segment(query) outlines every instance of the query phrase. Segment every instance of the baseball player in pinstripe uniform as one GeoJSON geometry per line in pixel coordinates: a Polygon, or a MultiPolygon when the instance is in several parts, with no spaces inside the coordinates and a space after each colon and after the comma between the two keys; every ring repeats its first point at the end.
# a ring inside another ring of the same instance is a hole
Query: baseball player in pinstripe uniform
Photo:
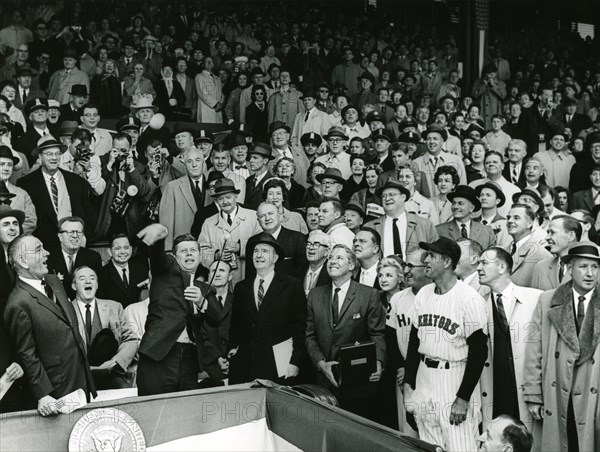
{"type": "Polygon", "coordinates": [[[432,243],[420,242],[419,247],[425,250],[425,275],[431,278],[433,283],[423,287],[417,294],[410,317],[412,325],[408,349],[404,384],[405,406],[408,413],[414,413],[420,439],[439,445],[447,451],[477,451],[478,425],[481,419],[480,391],[478,387],[480,377],[487,355],[487,313],[485,301],[473,288],[456,278],[454,271],[461,255],[461,248],[454,240],[443,237],[432,243]]]}

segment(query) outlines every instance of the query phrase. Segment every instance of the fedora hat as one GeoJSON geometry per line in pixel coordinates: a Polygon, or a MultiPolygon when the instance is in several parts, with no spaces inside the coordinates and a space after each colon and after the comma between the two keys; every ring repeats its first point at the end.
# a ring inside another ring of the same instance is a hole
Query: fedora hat
{"type": "Polygon", "coordinates": [[[381,197],[384,190],[389,189],[398,189],[401,193],[405,195],[405,200],[409,199],[411,195],[408,189],[406,188],[397,181],[389,178],[383,186],[379,187],[376,191],[376,196],[381,197]]]}
{"type": "Polygon", "coordinates": [[[175,127],[173,132],[172,134],[173,138],[180,133],[189,132],[193,139],[196,136],[197,130],[192,126],[186,123],[178,123],[175,127]]]}
{"type": "Polygon", "coordinates": [[[482,189],[486,188],[490,189],[495,192],[497,197],[500,201],[497,207],[500,207],[504,205],[506,200],[506,197],[500,186],[493,182],[489,181],[476,187],[475,190],[478,197],[480,196],[482,189]]]}
{"type": "Polygon", "coordinates": [[[232,179],[226,178],[220,178],[215,184],[214,189],[214,193],[211,194],[212,197],[217,197],[224,194],[231,193],[239,194],[240,190],[236,188],[234,183],[232,179]]]}
{"type": "Polygon", "coordinates": [[[477,123],[471,123],[468,127],[464,132],[464,136],[469,136],[473,131],[480,133],[480,135],[484,135],[485,134],[485,130],[482,126],[477,123]]]}
{"type": "Polygon", "coordinates": [[[290,127],[283,122],[281,121],[273,121],[269,126],[269,135],[271,135],[276,131],[280,129],[284,129],[289,134],[291,130],[290,127]]]}
{"type": "Polygon", "coordinates": [[[563,263],[567,263],[571,261],[574,257],[586,258],[595,260],[600,261],[600,252],[598,246],[594,243],[590,241],[581,241],[570,245],[568,252],[562,259],[563,263]]]}
{"type": "Polygon", "coordinates": [[[73,48],[66,48],[63,52],[63,58],[72,58],[77,59],[78,57],[77,51],[73,48]]]}
{"type": "Polygon", "coordinates": [[[71,121],[68,120],[61,122],[59,136],[68,136],[70,137],[74,131],[78,129],[78,123],[75,121],[71,121]]]}
{"type": "Polygon", "coordinates": [[[346,205],[345,208],[346,211],[350,210],[358,213],[364,221],[366,219],[366,215],[364,210],[359,206],[358,205],[353,203],[350,203],[346,205]]]}
{"type": "Polygon", "coordinates": [[[216,181],[225,177],[223,173],[221,171],[215,170],[213,168],[213,170],[209,172],[207,176],[204,184],[204,188],[208,188],[209,184],[214,181],[216,181]]]}
{"type": "Polygon", "coordinates": [[[300,99],[311,98],[316,99],[317,97],[316,91],[315,91],[311,89],[307,89],[300,97],[300,99]]]}
{"type": "Polygon", "coordinates": [[[25,213],[21,210],[10,208],[10,199],[16,197],[16,194],[7,192],[5,193],[0,193],[0,219],[3,219],[7,217],[15,217],[22,227],[25,217],[25,213]]]}
{"type": "Polygon", "coordinates": [[[143,96],[135,97],[135,95],[131,103],[130,108],[132,111],[136,111],[140,109],[149,108],[153,109],[155,113],[158,111],[158,107],[152,104],[152,96],[143,96]]]}
{"type": "Polygon", "coordinates": [[[343,185],[345,184],[346,180],[344,179],[340,170],[336,168],[327,168],[324,172],[317,175],[316,178],[319,183],[321,183],[323,179],[332,179],[339,183],[343,185]]]}
{"type": "Polygon", "coordinates": [[[466,185],[458,185],[455,190],[447,195],[448,200],[452,201],[456,198],[461,198],[466,199],[471,202],[474,206],[476,211],[480,210],[481,204],[477,196],[475,189],[466,185]]]}
{"type": "Polygon", "coordinates": [[[9,147],[5,145],[0,145],[0,158],[5,158],[10,159],[12,160],[14,165],[18,165],[20,162],[20,158],[14,155],[9,147]]]}
{"type": "Polygon", "coordinates": [[[49,107],[47,99],[43,98],[39,98],[37,97],[35,98],[30,100],[25,104],[24,108],[27,114],[28,115],[35,111],[39,109],[43,109],[47,111],[49,107]]]}
{"type": "Polygon", "coordinates": [[[339,137],[345,140],[348,140],[348,137],[345,132],[342,126],[334,126],[329,129],[328,133],[323,137],[327,140],[328,140],[333,137],[339,137]]]}
{"type": "Polygon", "coordinates": [[[373,84],[375,83],[375,79],[373,75],[369,71],[365,71],[358,77],[358,81],[360,81],[364,79],[368,80],[373,84]]]}
{"type": "Polygon", "coordinates": [[[285,258],[285,252],[281,246],[272,235],[266,232],[261,232],[253,237],[252,245],[249,251],[250,253],[254,253],[254,248],[259,244],[266,244],[272,246],[277,254],[278,254],[278,258],[277,263],[285,258]]]}
{"type": "Polygon", "coordinates": [[[250,146],[246,138],[246,136],[235,132],[232,132],[229,136],[227,144],[227,148],[231,149],[238,146],[245,146],[249,147],[250,146]]]}
{"type": "Polygon", "coordinates": [[[461,253],[461,249],[457,242],[449,238],[445,237],[441,237],[433,243],[419,242],[419,247],[424,250],[433,252],[444,255],[449,257],[455,265],[457,264],[460,259],[461,253]]]}
{"type": "Polygon", "coordinates": [[[86,97],[88,96],[88,92],[87,87],[85,84],[73,84],[70,89],[69,94],[75,96],[86,97]]]}
{"type": "Polygon", "coordinates": [[[447,141],[448,135],[446,129],[436,124],[432,124],[423,132],[422,136],[425,140],[430,133],[436,133],[440,135],[445,143],[446,139],[447,141]]]}
{"type": "Polygon", "coordinates": [[[247,158],[249,159],[251,155],[255,154],[261,156],[270,160],[274,159],[271,146],[267,144],[258,142],[247,152],[247,158]]]}
{"type": "Polygon", "coordinates": [[[530,189],[526,188],[520,192],[513,194],[512,199],[513,203],[518,203],[519,198],[523,195],[525,195],[529,196],[534,199],[539,208],[538,211],[541,212],[544,210],[544,204],[540,196],[537,191],[530,189]]]}
{"type": "Polygon", "coordinates": [[[36,160],[40,153],[47,149],[55,148],[59,148],[62,154],[67,150],[67,146],[58,141],[53,137],[48,135],[48,136],[43,137],[38,141],[37,146],[32,152],[32,157],[36,160]]]}
{"type": "Polygon", "coordinates": [[[28,65],[20,67],[19,66],[16,70],[15,77],[28,76],[32,76],[37,75],[37,71],[35,69],[28,65]]]}

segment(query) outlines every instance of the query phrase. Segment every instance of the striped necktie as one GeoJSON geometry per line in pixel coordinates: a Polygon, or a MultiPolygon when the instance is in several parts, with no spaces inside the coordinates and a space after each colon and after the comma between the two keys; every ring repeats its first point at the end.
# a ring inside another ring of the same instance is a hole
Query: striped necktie
{"type": "Polygon", "coordinates": [[[52,199],[53,204],[56,211],[58,211],[58,189],[55,178],[56,177],[52,176],[50,178],[50,183],[52,199]]]}

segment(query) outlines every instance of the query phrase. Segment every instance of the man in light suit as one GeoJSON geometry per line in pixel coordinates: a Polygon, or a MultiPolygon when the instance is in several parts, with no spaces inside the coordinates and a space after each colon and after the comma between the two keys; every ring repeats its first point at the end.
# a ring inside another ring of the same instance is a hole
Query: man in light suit
{"type": "Polygon", "coordinates": [[[431,222],[414,214],[405,212],[405,201],[410,197],[410,192],[398,182],[391,179],[376,191],[377,196],[382,198],[385,215],[364,225],[377,231],[381,237],[383,255],[399,254],[405,262],[408,255],[418,249],[419,242],[432,242],[438,239],[438,233],[431,222]]]}
{"type": "MultiPolygon", "coordinates": [[[[269,134],[273,148],[273,159],[269,165],[269,171],[273,174],[275,163],[282,157],[288,157],[294,160],[296,168],[294,175],[295,180],[300,184],[307,187],[307,174],[309,166],[309,160],[301,146],[297,147],[290,144],[290,127],[281,121],[275,121],[269,125],[269,134]]],[[[298,144],[300,139],[302,135],[298,136],[298,144]]]]}
{"type": "Polygon", "coordinates": [[[513,260],[513,264],[511,276],[513,282],[519,286],[532,287],[533,275],[536,264],[540,261],[551,257],[551,255],[536,239],[532,233],[535,220],[535,214],[529,205],[517,203],[512,206],[507,217],[507,224],[508,232],[511,236],[513,240],[510,249],[510,253],[513,260]]]}
{"type": "MultiPolygon", "coordinates": [[[[385,322],[385,311],[375,289],[359,284],[351,279],[352,273],[358,264],[355,256],[351,250],[343,245],[335,245],[327,262],[327,270],[332,280],[332,284],[316,287],[309,293],[306,326],[306,347],[313,365],[317,367],[317,384],[329,389],[338,394],[339,383],[334,375],[332,368],[338,364],[340,350],[343,345],[366,341],[375,342],[377,367],[368,380],[373,383],[379,381],[386,359],[386,349],[384,336],[385,322]]],[[[368,414],[369,398],[360,398],[353,400],[340,399],[341,406],[358,414],[368,414]]]]}
{"type": "Polygon", "coordinates": [[[165,242],[168,251],[172,248],[174,237],[189,232],[193,223],[196,212],[205,206],[205,196],[203,192],[203,181],[205,170],[205,162],[202,152],[196,149],[191,149],[185,154],[184,159],[187,175],[179,178],[168,183],[164,189],[161,199],[159,211],[159,218],[161,222],[170,232],[165,242]]]}
{"type": "Polygon", "coordinates": [[[4,315],[11,339],[16,345],[16,354],[25,372],[25,377],[40,414],[46,416],[58,413],[56,400],[80,388],[85,392],[88,399],[97,396],[87,358],[86,349],[77,327],[76,315],[58,278],[48,274],[47,259],[49,254],[39,239],[30,235],[22,235],[11,242],[8,250],[9,260],[18,277],[15,287],[9,297],[4,315]]]}
{"type": "Polygon", "coordinates": [[[211,195],[216,201],[221,211],[205,220],[198,239],[201,249],[201,263],[205,268],[209,268],[213,261],[220,255],[222,260],[229,262],[233,270],[233,284],[244,279],[246,254],[245,253],[247,241],[253,236],[261,232],[255,211],[238,206],[236,202],[236,198],[239,192],[231,179],[225,178],[216,181],[214,189],[211,195]]]}
{"type": "Polygon", "coordinates": [[[458,185],[455,190],[447,195],[448,199],[452,202],[452,210],[453,218],[451,221],[435,226],[440,237],[446,237],[456,241],[462,238],[467,238],[478,242],[484,250],[496,244],[496,237],[491,227],[472,220],[473,212],[480,210],[481,204],[474,189],[468,186],[462,185],[458,185]]]}
{"type": "Polygon", "coordinates": [[[515,285],[511,279],[512,259],[509,253],[498,247],[492,247],[482,254],[477,268],[481,285],[491,288],[491,293],[486,297],[488,317],[488,357],[481,378],[481,398],[484,430],[497,416],[508,415],[520,419],[532,430],[533,422],[523,398],[523,389],[527,339],[530,335],[531,319],[535,310],[541,290],[515,285]]]}
{"type": "Polygon", "coordinates": [[[256,272],[256,276],[246,278],[235,286],[234,292],[228,355],[230,362],[230,383],[248,382],[258,378],[268,379],[287,385],[295,384],[301,376],[305,361],[306,352],[304,348],[306,312],[306,302],[300,281],[290,276],[282,274],[275,270],[275,263],[285,257],[285,252],[270,233],[262,232],[255,240],[252,259],[256,272]],[[277,363],[272,346],[291,340],[290,361],[277,363]]]}
{"type": "Polygon", "coordinates": [[[600,164],[594,164],[591,168],[591,172],[589,178],[591,182],[591,186],[589,189],[578,191],[573,195],[573,209],[583,209],[591,212],[597,203],[600,196],[600,164]]]}
{"type": "Polygon", "coordinates": [[[483,253],[483,249],[479,242],[469,239],[461,238],[456,240],[461,249],[461,255],[455,270],[455,275],[461,280],[475,289],[478,293],[484,297],[490,292],[488,288],[480,285],[477,269],[480,257],[483,253]]]}
{"type": "Polygon", "coordinates": [[[124,313],[122,305],[115,301],[96,298],[96,294],[98,287],[98,278],[96,272],[88,266],[82,266],[74,270],[72,287],[75,292],[75,298],[72,303],[77,316],[79,331],[88,350],[88,358],[92,367],[92,371],[97,370],[93,375],[97,389],[115,389],[133,387],[132,375],[128,371],[129,366],[133,360],[137,351],[139,341],[127,322],[124,313]],[[105,334],[104,329],[110,331],[112,335],[110,341],[111,345],[99,338],[105,334]]]}
{"type": "Polygon", "coordinates": [[[37,222],[37,216],[35,208],[28,193],[23,189],[11,184],[9,180],[13,173],[14,166],[19,164],[20,160],[11,150],[8,146],[0,145],[0,193],[9,193],[13,195],[9,203],[12,208],[23,211],[26,216],[22,225],[24,233],[31,233],[35,229],[37,222]]]}
{"type": "Polygon", "coordinates": [[[306,256],[309,266],[309,268],[303,276],[305,296],[308,296],[309,292],[315,287],[332,283],[331,279],[327,271],[326,262],[330,248],[330,241],[329,236],[319,229],[315,229],[309,233],[306,244],[306,256]]]}
{"type": "Polygon", "coordinates": [[[297,149],[302,149],[300,139],[304,134],[313,132],[318,134],[324,136],[329,132],[330,126],[328,115],[315,107],[317,97],[316,93],[307,90],[301,97],[306,112],[299,112],[296,116],[292,130],[291,141],[291,146],[297,149]]]}
{"type": "Polygon", "coordinates": [[[255,143],[253,147],[248,150],[247,158],[249,169],[254,173],[246,179],[246,194],[244,202],[244,207],[255,210],[263,200],[263,189],[265,184],[273,175],[269,170],[268,164],[270,160],[274,159],[272,147],[267,144],[261,143],[255,143]]]}
{"type": "Polygon", "coordinates": [[[582,236],[582,227],[579,221],[568,215],[559,215],[552,220],[549,225],[547,239],[546,237],[547,249],[554,255],[538,262],[534,269],[531,287],[545,291],[555,289],[561,284],[568,281],[570,277],[566,269],[566,264],[562,262],[561,258],[567,254],[569,248],[572,244],[580,241],[582,236]]]}

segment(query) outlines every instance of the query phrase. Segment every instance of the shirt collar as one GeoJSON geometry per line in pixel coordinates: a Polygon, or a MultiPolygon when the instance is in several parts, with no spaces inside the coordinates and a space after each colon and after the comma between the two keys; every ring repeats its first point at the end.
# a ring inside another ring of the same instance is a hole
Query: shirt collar
{"type": "MultiPolygon", "coordinates": [[[[341,292],[345,294],[348,290],[351,282],[351,278],[350,277],[347,281],[340,286],[339,287],[341,292]]],[[[332,282],[333,289],[334,291],[336,287],[335,283],[332,282]]]]}

